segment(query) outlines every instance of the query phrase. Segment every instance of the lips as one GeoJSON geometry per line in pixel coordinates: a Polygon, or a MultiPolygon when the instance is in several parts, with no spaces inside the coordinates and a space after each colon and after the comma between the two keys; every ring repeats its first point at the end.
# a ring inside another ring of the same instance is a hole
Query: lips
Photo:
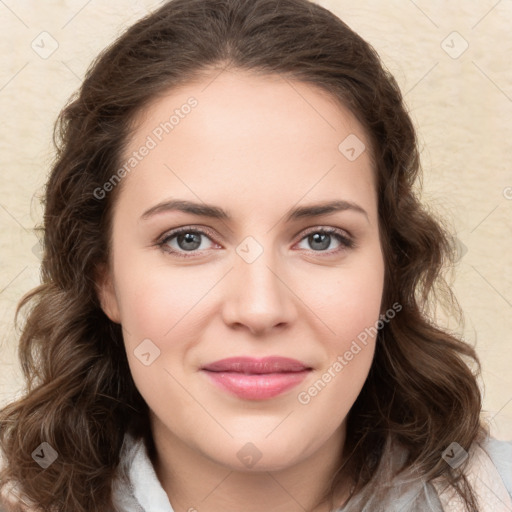
{"type": "Polygon", "coordinates": [[[281,357],[268,357],[261,359],[256,359],[248,357],[237,357],[220,360],[202,367],[206,370],[216,372],[231,372],[251,374],[286,373],[303,371],[310,368],[298,360],[281,357]]]}
{"type": "Polygon", "coordinates": [[[308,375],[312,368],[297,360],[288,358],[274,356],[261,359],[256,359],[248,357],[240,357],[224,359],[205,365],[201,369],[213,383],[222,389],[243,399],[252,400],[259,400],[272,398],[281,394],[297,385],[308,375]]]}

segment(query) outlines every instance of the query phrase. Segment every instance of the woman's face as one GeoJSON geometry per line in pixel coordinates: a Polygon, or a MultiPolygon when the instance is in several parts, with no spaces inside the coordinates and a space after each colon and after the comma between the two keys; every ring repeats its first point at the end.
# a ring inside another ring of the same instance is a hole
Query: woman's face
{"type": "MultiPolygon", "coordinates": [[[[154,440],[183,448],[186,452],[237,469],[277,470],[297,463],[344,439],[345,419],[367,376],[374,355],[375,325],[381,312],[384,266],[379,238],[376,190],[367,136],[353,115],[335,104],[326,93],[306,84],[240,72],[226,71],[159,97],[141,116],[118,174],[122,187],[114,208],[110,269],[100,286],[103,308],[111,319],[122,324],[127,355],[135,384],[150,408],[154,440]]],[[[117,180],[103,187],[108,193],[117,180]]]]}

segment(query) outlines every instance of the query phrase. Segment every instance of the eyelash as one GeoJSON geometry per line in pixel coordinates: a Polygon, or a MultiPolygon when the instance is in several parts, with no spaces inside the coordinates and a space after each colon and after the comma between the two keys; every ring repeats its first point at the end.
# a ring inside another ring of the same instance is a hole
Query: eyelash
{"type": "MultiPolygon", "coordinates": [[[[213,234],[208,230],[185,226],[181,228],[176,229],[164,234],[156,244],[159,247],[165,252],[171,254],[184,258],[193,258],[199,251],[197,250],[191,251],[187,255],[185,251],[177,251],[169,247],[168,242],[181,234],[188,233],[204,235],[213,241],[213,234]]],[[[330,235],[334,235],[340,243],[340,248],[328,251],[318,251],[310,250],[310,252],[321,254],[332,255],[342,251],[352,249],[356,247],[355,241],[350,237],[346,235],[344,231],[330,227],[314,228],[307,231],[298,242],[300,242],[309,236],[318,233],[330,235]]]]}

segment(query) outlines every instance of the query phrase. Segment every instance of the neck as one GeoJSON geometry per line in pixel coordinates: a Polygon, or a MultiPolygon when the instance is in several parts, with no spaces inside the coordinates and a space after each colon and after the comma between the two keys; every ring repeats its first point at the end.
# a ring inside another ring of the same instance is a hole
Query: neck
{"type": "Polygon", "coordinates": [[[263,510],[271,510],[277,512],[328,512],[338,509],[348,499],[351,482],[347,481],[331,500],[320,502],[333,475],[340,466],[343,459],[342,453],[345,436],[345,422],[316,453],[284,469],[276,470],[250,470],[242,471],[220,464],[184,443],[156,420],[152,424],[152,431],[156,452],[153,463],[157,475],[163,488],[169,497],[174,512],[238,512],[242,510],[249,512],[259,512],[263,510]]]}

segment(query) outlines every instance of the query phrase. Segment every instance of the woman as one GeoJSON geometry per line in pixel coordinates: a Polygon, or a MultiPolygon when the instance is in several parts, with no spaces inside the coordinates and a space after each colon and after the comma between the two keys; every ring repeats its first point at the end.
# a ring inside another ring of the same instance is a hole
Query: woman
{"type": "Polygon", "coordinates": [[[451,297],[441,273],[452,254],[449,236],[417,200],[414,185],[420,169],[415,133],[394,79],[385,71],[373,49],[330,12],[305,0],[172,0],[128,30],[93,64],[76,98],[61,113],[58,128],[58,154],[46,190],[45,230],[42,284],[21,301],[20,308],[31,305],[19,343],[29,393],[2,411],[0,439],[6,462],[1,480],[11,508],[72,511],[253,511],[508,510],[510,503],[512,444],[492,440],[480,419],[481,399],[477,383],[478,359],[472,347],[434,324],[427,313],[435,285],[451,297]]]}

